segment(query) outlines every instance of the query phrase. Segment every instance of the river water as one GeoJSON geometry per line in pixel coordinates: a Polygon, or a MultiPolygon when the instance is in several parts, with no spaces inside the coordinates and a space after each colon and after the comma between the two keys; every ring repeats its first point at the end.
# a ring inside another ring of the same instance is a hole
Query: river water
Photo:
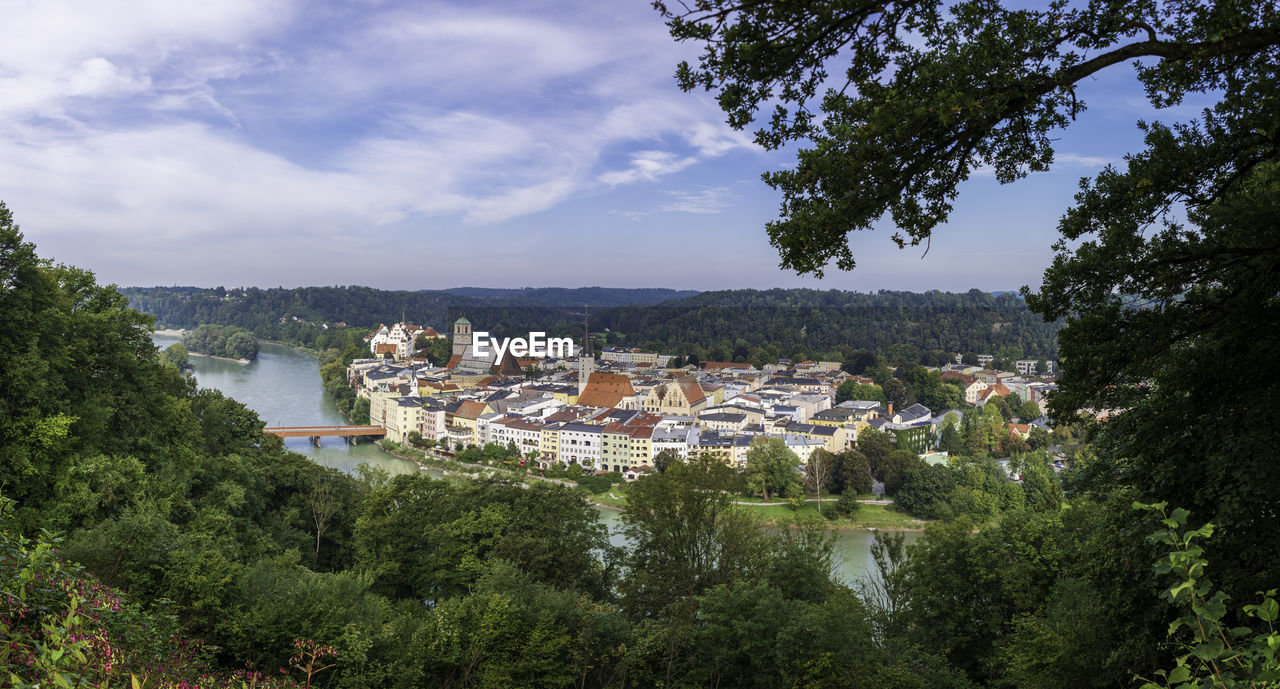
{"type": "MultiPolygon", "coordinates": [[[[338,411],[323,389],[317,359],[289,347],[261,342],[259,357],[249,365],[214,358],[191,356],[191,361],[199,387],[217,389],[249,407],[269,426],[343,425],[349,423],[338,411]]],[[[306,438],[291,438],[284,441],[288,449],[305,455],[320,464],[351,473],[363,462],[394,474],[418,471],[417,464],[385,454],[371,441],[352,446],[340,438],[321,438],[321,446],[316,447],[306,438]]],[[[837,569],[845,581],[852,584],[874,568],[869,548],[875,535],[863,530],[844,530],[837,533],[836,547],[837,569]]],[[[599,510],[603,523],[609,526],[614,544],[626,546],[618,529],[619,513],[603,508],[599,510]]],[[[156,334],[152,338],[161,349],[180,341],[179,337],[156,334]]],[[[916,534],[908,533],[908,542],[914,540],[916,534]]]]}

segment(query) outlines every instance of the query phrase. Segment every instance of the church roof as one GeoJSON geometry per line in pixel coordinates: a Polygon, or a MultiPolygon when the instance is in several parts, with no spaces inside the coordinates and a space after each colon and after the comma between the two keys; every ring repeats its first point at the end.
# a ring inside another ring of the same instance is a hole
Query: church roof
{"type": "Polygon", "coordinates": [[[608,373],[596,371],[591,374],[585,387],[578,400],[578,404],[585,406],[609,408],[615,407],[626,397],[634,396],[635,392],[627,375],[608,373]]]}
{"type": "Polygon", "coordinates": [[[686,376],[678,379],[674,382],[679,385],[683,393],[689,404],[694,404],[705,399],[705,395],[695,376],[691,375],[686,376]]]}
{"type": "Polygon", "coordinates": [[[469,320],[462,316],[461,316],[455,321],[455,325],[459,324],[463,324],[470,325],[471,323],[469,320]]]}

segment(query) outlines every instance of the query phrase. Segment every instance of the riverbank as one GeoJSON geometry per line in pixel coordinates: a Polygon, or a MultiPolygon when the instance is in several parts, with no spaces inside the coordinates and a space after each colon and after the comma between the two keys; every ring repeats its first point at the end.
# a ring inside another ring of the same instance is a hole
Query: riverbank
{"type": "Polygon", "coordinates": [[[157,329],[152,332],[156,335],[175,337],[182,337],[186,331],[182,329],[157,329]]]}
{"type": "MultiPolygon", "coordinates": [[[[822,518],[830,529],[841,531],[889,531],[922,532],[926,522],[903,512],[889,509],[893,502],[881,500],[859,500],[862,505],[855,515],[828,520],[825,515],[835,509],[833,504],[819,513],[816,499],[809,499],[803,507],[793,510],[787,503],[762,503],[746,501],[734,501],[735,505],[745,507],[762,525],[781,526],[792,521],[798,516],[822,518]]],[[[534,474],[515,472],[501,468],[467,464],[426,451],[401,446],[397,449],[387,447],[384,441],[379,441],[376,446],[388,455],[418,464],[423,470],[432,469],[444,472],[446,477],[454,476],[475,479],[491,476],[502,476],[528,485],[530,480],[565,485],[577,485],[570,480],[545,477],[534,474]]],[[[585,498],[598,508],[625,513],[626,507],[625,490],[615,487],[601,494],[592,494],[584,490],[585,498]]],[[[832,499],[825,499],[821,502],[829,503],[832,499]]]]}
{"type": "Polygon", "coordinates": [[[243,365],[247,365],[252,363],[251,359],[237,358],[232,358],[213,355],[196,352],[188,350],[188,355],[198,357],[207,358],[236,363],[243,365]]]}

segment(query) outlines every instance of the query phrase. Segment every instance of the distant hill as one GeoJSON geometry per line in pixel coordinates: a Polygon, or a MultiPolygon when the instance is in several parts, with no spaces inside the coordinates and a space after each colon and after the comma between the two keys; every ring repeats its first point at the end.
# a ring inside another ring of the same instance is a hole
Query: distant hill
{"type": "Polygon", "coordinates": [[[591,306],[591,331],[604,334],[607,344],[645,347],[673,354],[694,354],[702,359],[763,361],[790,358],[844,358],[854,349],[884,351],[897,344],[914,349],[1054,357],[1058,324],[1042,322],[1015,293],[996,296],[975,289],[965,293],[855,292],[790,289],[684,292],[664,289],[556,288],[494,289],[467,287],[441,291],[389,291],[356,286],[259,289],[164,287],[122,289],[133,307],[154,315],[162,326],[188,328],[203,324],[233,325],[251,330],[258,338],[310,343],[321,323],[365,328],[406,319],[447,333],[460,314],[497,336],[516,336],[532,331],[582,338],[583,305],[591,306]]]}
{"type": "Polygon", "coordinates": [[[593,329],[606,327],[620,335],[619,341],[674,352],[702,351],[701,358],[745,360],[846,353],[852,348],[884,352],[893,345],[949,352],[1000,353],[1052,357],[1056,354],[1057,323],[1047,323],[1030,311],[1019,295],[1010,292],[997,296],[975,289],[965,293],[881,291],[874,293],[796,289],[708,291],[678,301],[610,309],[591,319],[593,329]]]}
{"type": "Polygon", "coordinates": [[[500,321],[511,321],[513,326],[556,318],[561,309],[580,314],[584,305],[599,310],[614,306],[653,303],[698,294],[693,291],[679,291],[659,288],[631,289],[597,287],[497,289],[467,287],[438,291],[390,291],[358,286],[329,287],[265,288],[130,287],[121,289],[133,308],[152,314],[165,326],[187,328],[204,324],[235,325],[259,332],[282,319],[327,323],[344,322],[352,326],[368,327],[403,319],[443,329],[461,314],[501,313],[500,321]]]}
{"type": "Polygon", "coordinates": [[[700,292],[693,290],[676,290],[664,288],[614,288],[596,287],[564,288],[554,287],[536,288],[530,287],[509,289],[476,287],[459,287],[442,290],[452,294],[488,300],[499,300],[506,304],[526,303],[533,306],[578,307],[585,305],[596,308],[654,303],[693,296],[700,292]]]}

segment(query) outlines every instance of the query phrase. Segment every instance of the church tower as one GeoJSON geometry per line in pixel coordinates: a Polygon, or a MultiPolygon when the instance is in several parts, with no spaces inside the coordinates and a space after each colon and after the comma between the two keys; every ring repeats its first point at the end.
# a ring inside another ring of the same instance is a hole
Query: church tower
{"type": "Polygon", "coordinates": [[[454,324],[452,351],[453,356],[463,356],[472,342],[473,335],[471,322],[464,317],[460,317],[454,324]]]}
{"type": "Polygon", "coordinates": [[[584,306],[584,341],[583,346],[579,354],[578,365],[579,363],[579,394],[585,391],[588,381],[595,368],[595,364],[591,344],[590,332],[589,330],[588,307],[584,306]]]}

